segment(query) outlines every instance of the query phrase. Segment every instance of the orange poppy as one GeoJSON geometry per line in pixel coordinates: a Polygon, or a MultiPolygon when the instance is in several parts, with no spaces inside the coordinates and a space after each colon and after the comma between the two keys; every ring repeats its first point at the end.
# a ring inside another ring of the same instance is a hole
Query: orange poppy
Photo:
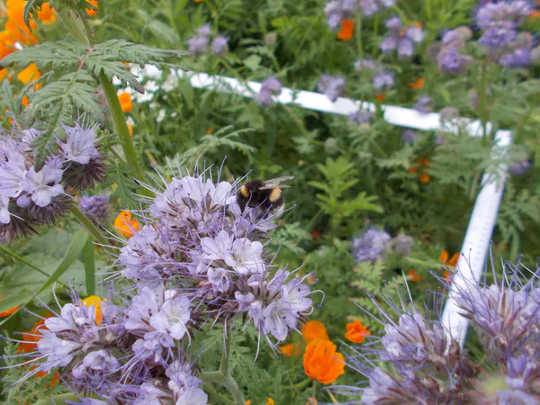
{"type": "Polygon", "coordinates": [[[375,95],[377,96],[376,97],[379,102],[382,102],[385,98],[385,94],[383,93],[379,93],[375,95]]]}
{"type": "Polygon", "coordinates": [[[21,102],[24,107],[28,107],[30,104],[29,100],[28,99],[27,95],[23,95],[21,102]]]}
{"type": "Polygon", "coordinates": [[[353,38],[354,33],[355,21],[346,19],[341,21],[341,28],[337,35],[337,38],[344,41],[348,41],[353,38]]]}
{"type": "Polygon", "coordinates": [[[95,324],[100,325],[102,321],[101,303],[102,301],[100,297],[98,296],[92,295],[82,300],[82,302],[88,309],[90,306],[94,306],[95,314],[95,324]]]}
{"type": "Polygon", "coordinates": [[[134,232],[139,230],[139,224],[137,220],[132,218],[131,212],[127,210],[124,210],[119,213],[114,222],[114,227],[121,233],[125,236],[129,238],[133,236],[134,232]]]}
{"type": "Polygon", "coordinates": [[[409,82],[408,85],[411,89],[416,90],[422,89],[424,86],[424,79],[422,76],[415,81],[413,82],[409,82]]]}
{"type": "MultiPolygon", "coordinates": [[[[20,307],[21,306],[17,305],[2,312],[0,312],[0,318],[9,316],[10,315],[16,312],[20,307]]],[[[0,298],[0,301],[2,301],[2,298],[0,298]]]]}
{"type": "Polygon", "coordinates": [[[93,17],[97,14],[98,6],[98,0],[85,0],[88,1],[86,2],[90,4],[95,8],[87,8],[85,9],[86,13],[89,17],[93,17]]]}
{"type": "Polygon", "coordinates": [[[8,72],[7,69],[8,68],[2,68],[4,69],[0,69],[0,81],[1,81],[6,77],[8,72]]]}
{"type": "MultiPolygon", "coordinates": [[[[441,262],[444,266],[454,268],[457,264],[459,258],[459,254],[457,251],[449,260],[449,255],[448,251],[444,250],[440,254],[439,258],[439,262],[441,262]]],[[[450,278],[452,274],[452,271],[448,270],[444,270],[443,275],[443,276],[446,281],[450,281],[450,278]]]]}
{"type": "Polygon", "coordinates": [[[407,271],[407,279],[413,282],[420,282],[421,280],[421,278],[416,271],[417,270],[412,269],[407,271]]]}
{"type": "Polygon", "coordinates": [[[307,376],[323,384],[329,384],[335,382],[339,376],[345,373],[344,369],[345,365],[343,354],[336,352],[336,345],[329,340],[321,339],[315,339],[307,344],[303,359],[304,370],[307,376]]]}
{"type": "Polygon", "coordinates": [[[305,323],[302,328],[302,335],[305,341],[308,343],[313,340],[318,339],[329,340],[329,339],[325,325],[321,321],[312,320],[305,323]]]}
{"type": "Polygon", "coordinates": [[[273,405],[275,404],[274,400],[270,397],[268,397],[266,403],[266,405],[273,405]]]}
{"type": "Polygon", "coordinates": [[[31,62],[28,66],[17,74],[17,78],[24,84],[35,81],[41,77],[41,74],[36,64],[31,62]]]}
{"type": "Polygon", "coordinates": [[[131,112],[133,107],[132,102],[131,96],[129,93],[125,92],[120,92],[119,94],[118,92],[118,97],[121,107],[121,108],[124,113],[131,112]]]}
{"type": "Polygon", "coordinates": [[[54,23],[56,20],[56,13],[55,9],[50,6],[49,2],[44,2],[38,11],[37,15],[40,21],[44,24],[48,25],[54,23]]]}
{"type": "Polygon", "coordinates": [[[358,319],[354,319],[354,321],[346,325],[347,332],[345,334],[346,339],[352,342],[357,343],[362,343],[366,336],[372,334],[358,319]]]}

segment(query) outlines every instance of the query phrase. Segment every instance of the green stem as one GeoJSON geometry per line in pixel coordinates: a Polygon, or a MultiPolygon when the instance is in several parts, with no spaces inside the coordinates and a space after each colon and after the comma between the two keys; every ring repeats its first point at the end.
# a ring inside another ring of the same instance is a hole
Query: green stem
{"type": "Polygon", "coordinates": [[[245,400],[240,388],[234,379],[230,375],[226,375],[219,371],[213,371],[211,372],[207,372],[201,373],[200,377],[205,384],[217,384],[222,386],[226,388],[232,396],[234,401],[234,404],[239,405],[245,405],[245,400]]]}
{"type": "Polygon", "coordinates": [[[481,76],[479,92],[478,97],[478,107],[479,111],[480,119],[482,123],[483,139],[486,140],[487,132],[487,125],[488,115],[487,100],[486,93],[488,84],[487,77],[487,62],[484,60],[481,65],[481,76]]]}
{"type": "Polygon", "coordinates": [[[106,246],[108,243],[106,239],[101,235],[100,231],[90,219],[84,215],[75,204],[71,209],[72,214],[75,216],[79,223],[81,223],[99,244],[106,246]]]}
{"type": "Polygon", "coordinates": [[[363,57],[362,33],[362,17],[363,17],[361,13],[358,13],[356,20],[356,42],[358,57],[358,59],[362,59],[363,57]]]}
{"type": "Polygon", "coordinates": [[[99,75],[99,80],[104,92],[112,117],[113,127],[119,138],[128,164],[134,171],[136,176],[140,181],[144,181],[144,174],[139,164],[134,146],[131,138],[129,135],[129,131],[114,87],[111,81],[102,70],[99,75]]]}
{"type": "Polygon", "coordinates": [[[224,325],[224,342],[221,360],[220,369],[221,373],[226,376],[230,376],[230,366],[229,368],[230,358],[231,338],[232,328],[229,321],[224,325]]]}

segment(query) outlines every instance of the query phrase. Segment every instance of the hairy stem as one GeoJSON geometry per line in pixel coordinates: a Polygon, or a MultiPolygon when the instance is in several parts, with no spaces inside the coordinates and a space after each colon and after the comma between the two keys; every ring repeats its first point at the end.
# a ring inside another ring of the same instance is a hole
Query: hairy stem
{"type": "Polygon", "coordinates": [[[106,246],[108,243],[94,223],[80,211],[80,210],[75,204],[71,209],[71,213],[73,214],[80,224],[84,226],[87,230],[99,244],[106,246]]]}

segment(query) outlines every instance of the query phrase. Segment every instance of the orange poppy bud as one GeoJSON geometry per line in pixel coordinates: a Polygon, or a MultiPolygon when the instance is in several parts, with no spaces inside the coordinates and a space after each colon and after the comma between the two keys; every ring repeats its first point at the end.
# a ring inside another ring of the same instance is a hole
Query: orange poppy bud
{"type": "Polygon", "coordinates": [[[376,97],[379,102],[381,102],[385,99],[385,95],[382,93],[378,93],[377,95],[376,93],[376,97]]]}
{"type": "Polygon", "coordinates": [[[54,23],[56,20],[56,12],[54,8],[50,7],[50,6],[49,2],[44,2],[38,11],[37,15],[40,21],[44,24],[48,25],[54,23]]]}
{"type": "Polygon", "coordinates": [[[132,110],[132,103],[131,96],[129,93],[125,92],[120,92],[119,94],[118,92],[118,97],[121,107],[121,108],[124,113],[131,112],[132,110]]]}
{"type": "Polygon", "coordinates": [[[30,104],[28,100],[27,94],[26,96],[25,94],[22,98],[21,102],[24,107],[28,107],[30,104]]]}
{"type": "Polygon", "coordinates": [[[344,41],[348,41],[353,38],[355,23],[353,20],[344,19],[346,20],[342,20],[341,24],[341,28],[337,35],[337,38],[344,41]]]}
{"type": "Polygon", "coordinates": [[[362,343],[366,336],[372,334],[358,319],[354,319],[354,321],[346,325],[347,332],[345,333],[345,337],[350,341],[356,343],[362,343]]]}
{"type": "Polygon", "coordinates": [[[97,325],[100,325],[102,321],[101,303],[102,301],[100,297],[98,296],[92,295],[82,300],[82,303],[88,308],[93,305],[95,312],[95,321],[97,325]]]}
{"type": "Polygon", "coordinates": [[[343,355],[336,351],[336,346],[330,340],[320,339],[315,339],[307,344],[303,359],[304,370],[307,376],[323,384],[329,384],[335,382],[340,375],[344,374],[344,370],[345,364],[343,355]]]}
{"type": "Polygon", "coordinates": [[[131,124],[127,124],[128,131],[130,136],[133,136],[133,125],[131,124]]]}
{"type": "Polygon", "coordinates": [[[280,353],[288,357],[292,356],[294,349],[293,344],[288,344],[280,346],[280,353]]]}
{"type": "Polygon", "coordinates": [[[124,210],[119,213],[114,222],[114,227],[121,233],[125,236],[129,238],[133,236],[134,232],[135,231],[139,230],[139,224],[136,219],[132,219],[132,215],[130,211],[124,210]]]}
{"type": "Polygon", "coordinates": [[[266,405],[274,405],[275,403],[273,399],[269,397],[268,396],[266,403],[266,405]]]}
{"type": "Polygon", "coordinates": [[[312,320],[305,323],[302,328],[302,335],[305,341],[308,343],[313,340],[318,339],[329,340],[329,339],[325,325],[321,321],[312,320]]]}
{"type": "Polygon", "coordinates": [[[97,14],[98,4],[98,0],[85,0],[88,1],[86,2],[90,4],[95,8],[87,8],[85,9],[86,13],[89,17],[93,17],[97,14]]]}

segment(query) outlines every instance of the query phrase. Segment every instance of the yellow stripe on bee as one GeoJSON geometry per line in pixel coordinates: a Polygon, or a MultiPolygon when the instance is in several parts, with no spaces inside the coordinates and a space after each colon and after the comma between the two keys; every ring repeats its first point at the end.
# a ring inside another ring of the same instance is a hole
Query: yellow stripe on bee
{"type": "Polygon", "coordinates": [[[271,202],[275,202],[281,197],[282,193],[281,189],[279,187],[275,187],[271,192],[269,196],[269,201],[271,202]]]}
{"type": "Polygon", "coordinates": [[[240,187],[240,193],[243,197],[248,198],[250,194],[248,189],[245,184],[240,187]]]}

